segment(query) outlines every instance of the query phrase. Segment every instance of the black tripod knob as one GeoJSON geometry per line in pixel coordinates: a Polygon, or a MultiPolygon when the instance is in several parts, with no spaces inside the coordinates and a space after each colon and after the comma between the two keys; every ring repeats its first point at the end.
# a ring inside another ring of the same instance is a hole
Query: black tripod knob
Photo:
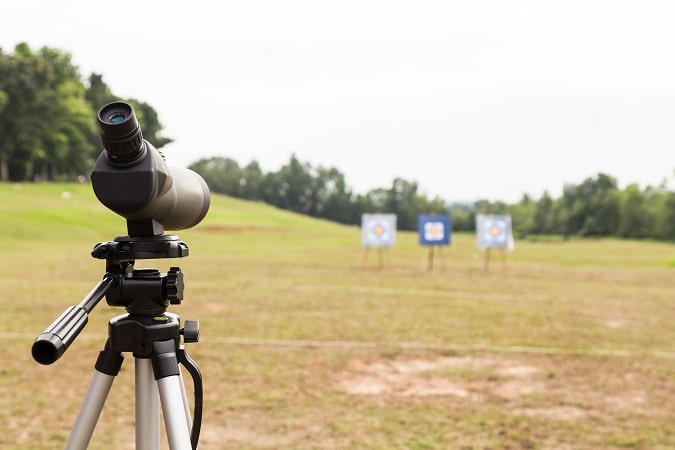
{"type": "Polygon", "coordinates": [[[191,320],[186,320],[184,323],[184,327],[181,331],[184,337],[184,343],[195,343],[199,341],[199,321],[191,320]]]}
{"type": "Polygon", "coordinates": [[[179,267],[171,267],[167,274],[166,279],[166,292],[167,298],[171,304],[175,305],[180,304],[183,299],[184,284],[183,279],[183,274],[179,267]]]}

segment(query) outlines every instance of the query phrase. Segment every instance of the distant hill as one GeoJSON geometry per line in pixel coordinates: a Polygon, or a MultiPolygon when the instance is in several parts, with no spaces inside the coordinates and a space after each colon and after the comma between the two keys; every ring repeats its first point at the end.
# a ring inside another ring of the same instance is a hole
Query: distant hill
{"type": "MultiPolygon", "coordinates": [[[[0,183],[0,236],[9,241],[20,239],[41,240],[51,240],[55,239],[83,241],[88,239],[92,241],[111,239],[116,236],[126,234],[126,224],[125,219],[104,207],[95,196],[90,184],[66,183],[0,183]]],[[[203,221],[191,230],[181,230],[175,233],[180,234],[198,231],[220,230],[234,232],[250,229],[277,229],[281,227],[290,227],[306,230],[346,230],[354,228],[279,209],[264,203],[236,199],[222,194],[211,194],[211,204],[209,212],[203,221]]],[[[175,234],[170,229],[166,234],[175,234]]]]}

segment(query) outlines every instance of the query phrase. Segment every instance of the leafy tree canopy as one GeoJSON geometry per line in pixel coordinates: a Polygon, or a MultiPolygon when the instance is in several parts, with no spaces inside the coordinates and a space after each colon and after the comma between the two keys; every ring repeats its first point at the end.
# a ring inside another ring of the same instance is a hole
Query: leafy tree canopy
{"type": "Polygon", "coordinates": [[[72,62],[71,54],[49,47],[43,47],[34,52],[26,43],[19,43],[11,54],[0,50],[0,181],[16,181],[37,179],[54,180],[66,179],[72,180],[88,172],[101,151],[101,144],[97,129],[96,113],[100,107],[112,101],[123,100],[131,103],[143,128],[144,136],[159,148],[172,141],[160,134],[162,128],[157,113],[149,104],[133,99],[124,100],[114,95],[99,74],[90,74],[87,84],[81,78],[78,67],[72,62]]]}

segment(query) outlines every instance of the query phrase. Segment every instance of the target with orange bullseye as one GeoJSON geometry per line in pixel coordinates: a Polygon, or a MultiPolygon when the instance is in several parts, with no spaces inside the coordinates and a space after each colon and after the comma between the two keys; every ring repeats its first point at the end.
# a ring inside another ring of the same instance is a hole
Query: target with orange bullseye
{"type": "Polygon", "coordinates": [[[365,247],[391,247],[395,245],[396,225],[396,214],[362,214],[362,245],[365,247]]]}
{"type": "Polygon", "coordinates": [[[450,244],[451,229],[451,220],[449,216],[445,215],[419,215],[418,220],[419,245],[429,246],[448,245],[450,244]]]}
{"type": "Polygon", "coordinates": [[[478,247],[482,249],[495,248],[509,248],[513,245],[513,241],[511,225],[511,217],[507,215],[488,215],[480,214],[476,216],[476,226],[478,247]]]}

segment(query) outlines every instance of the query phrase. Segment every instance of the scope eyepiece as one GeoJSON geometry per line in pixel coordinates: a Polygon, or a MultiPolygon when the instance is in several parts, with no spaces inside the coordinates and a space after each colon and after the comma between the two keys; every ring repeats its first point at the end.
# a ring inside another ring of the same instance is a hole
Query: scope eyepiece
{"type": "Polygon", "coordinates": [[[98,118],[100,133],[103,145],[107,156],[112,163],[118,165],[124,165],[132,163],[142,157],[146,151],[140,126],[137,120],[133,109],[129,104],[121,102],[114,102],[105,106],[99,111],[98,118]]]}

